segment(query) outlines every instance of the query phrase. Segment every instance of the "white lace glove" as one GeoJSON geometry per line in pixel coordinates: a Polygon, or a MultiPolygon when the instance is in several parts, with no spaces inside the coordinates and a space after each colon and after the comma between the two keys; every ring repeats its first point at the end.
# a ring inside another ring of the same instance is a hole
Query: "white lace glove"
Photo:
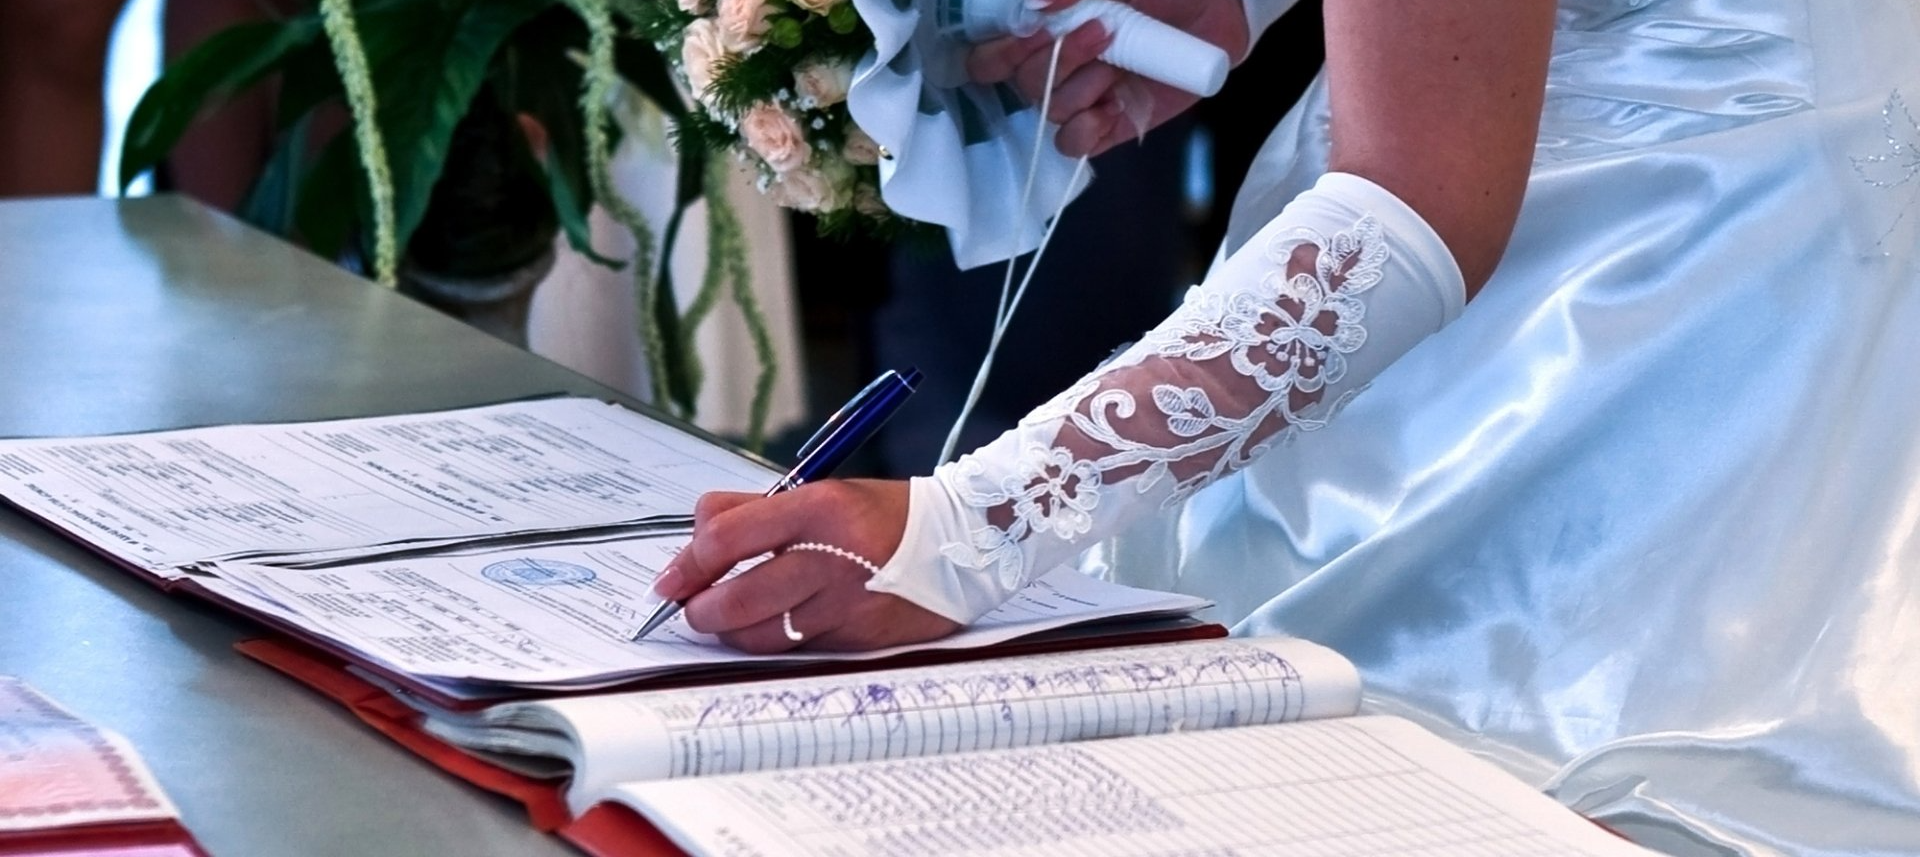
{"type": "Polygon", "coordinates": [[[1464,281],[1448,249],[1422,218],[1390,192],[1358,176],[1332,172],[1300,196],[1189,294],[1181,307],[1134,346],[1042,407],[990,445],[911,482],[909,511],[902,543],[867,588],[893,594],[963,624],[991,610],[1029,582],[1133,521],[1169,506],[1263,453],[1287,432],[1320,428],[1341,402],[1411,347],[1457,315],[1464,301],[1464,281]]]}

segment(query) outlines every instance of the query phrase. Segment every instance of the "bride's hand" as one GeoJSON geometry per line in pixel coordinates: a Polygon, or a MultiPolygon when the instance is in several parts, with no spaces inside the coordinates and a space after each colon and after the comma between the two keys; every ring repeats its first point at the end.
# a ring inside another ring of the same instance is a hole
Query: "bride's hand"
{"type": "Polygon", "coordinates": [[[796,543],[814,542],[838,547],[883,565],[901,542],[907,513],[908,484],[900,481],[831,480],[767,497],[753,494],[716,492],[704,495],[697,504],[694,537],[656,581],[655,592],[663,598],[687,599],[684,616],[694,630],[718,635],[725,644],[747,652],[770,653],[801,647],[834,650],[865,650],[938,638],[959,629],[958,624],[895,596],[866,590],[871,571],[842,556],[809,550],[785,550],[796,543]],[[771,552],[776,555],[745,573],[707,588],[740,562],[771,552]],[[787,615],[801,640],[790,639],[785,622],[787,615]]]}
{"type": "MultiPolygon", "coordinates": [[[[1069,32],[1062,45],[1053,98],[1047,118],[1061,128],[1055,143],[1063,155],[1096,155],[1144,133],[1191,107],[1198,99],[1192,94],[1125,72],[1097,59],[1111,38],[1096,21],[1069,32]]],[[[971,50],[966,67],[973,80],[984,83],[1009,82],[1029,103],[1040,104],[1052,53],[1053,38],[1044,31],[1024,38],[1005,38],[984,43],[971,50]]],[[[1249,35],[1245,12],[1239,0],[1132,0],[1131,5],[1148,15],[1222,47],[1237,62],[1247,52],[1249,35]]],[[[1047,12],[1070,7],[1075,0],[1049,0],[1047,12]]]]}

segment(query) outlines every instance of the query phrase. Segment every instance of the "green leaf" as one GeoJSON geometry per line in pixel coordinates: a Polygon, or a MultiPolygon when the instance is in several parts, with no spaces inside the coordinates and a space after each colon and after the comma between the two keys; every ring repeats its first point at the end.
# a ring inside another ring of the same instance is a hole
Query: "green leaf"
{"type": "Polygon", "coordinates": [[[704,193],[707,168],[707,152],[699,146],[679,146],[675,207],[664,232],[656,275],[655,306],[642,310],[654,312],[658,330],[665,343],[665,385],[669,397],[687,413],[694,412],[701,375],[690,341],[693,331],[680,317],[670,263],[686,211],[691,204],[704,193]]]}
{"type": "Polygon", "coordinates": [[[277,93],[274,97],[275,128],[284,129],[310,114],[316,107],[325,102],[344,99],[344,90],[329,44],[324,38],[290,52],[281,67],[277,93]]]}
{"type": "Polygon", "coordinates": [[[515,29],[551,4],[554,0],[486,0],[482,2],[444,0],[406,5],[395,3],[382,12],[363,11],[361,25],[379,103],[379,119],[393,175],[397,242],[404,248],[426,211],[434,187],[444,167],[451,135],[487,76],[490,61],[515,29]]]}
{"type": "Polygon", "coordinates": [[[785,49],[793,49],[799,47],[803,37],[802,28],[799,22],[790,18],[780,17],[772,21],[766,34],[766,40],[774,46],[785,49]]]}
{"type": "Polygon", "coordinates": [[[363,213],[370,208],[352,134],[341,133],[324,147],[301,183],[295,204],[294,223],[297,231],[310,250],[323,258],[338,261],[351,240],[356,222],[368,222],[363,213]]]}
{"type": "Polygon", "coordinates": [[[583,83],[583,68],[568,55],[570,51],[585,49],[586,28],[574,14],[560,8],[541,14],[517,31],[503,49],[494,69],[494,85],[510,108],[533,117],[545,130],[549,144],[542,161],[550,197],[570,246],[597,263],[619,270],[625,264],[593,251],[587,219],[592,200],[586,172],[582,113],[578,102],[583,83]]]}
{"type": "Polygon", "coordinates": [[[842,3],[832,8],[827,17],[830,29],[835,33],[845,35],[854,33],[861,23],[858,13],[851,3],[842,3]]]}
{"type": "Polygon", "coordinates": [[[223,98],[254,83],[280,65],[294,50],[315,42],[321,31],[317,17],[306,15],[279,22],[265,21],[243,23],[217,33],[171,65],[142,97],[129,119],[119,171],[122,190],[134,179],[164,158],[210,99],[223,98]]]}
{"type": "Polygon", "coordinates": [[[310,123],[303,117],[281,132],[273,154],[250,190],[237,215],[242,221],[277,235],[286,236],[293,231],[295,206],[298,196],[298,177],[305,161],[305,145],[310,123]]]}
{"type": "Polygon", "coordinates": [[[587,214],[590,208],[581,201],[550,154],[544,166],[549,193],[564,234],[572,248],[595,263],[616,270],[624,268],[626,263],[598,254],[591,245],[591,232],[587,214]]]}

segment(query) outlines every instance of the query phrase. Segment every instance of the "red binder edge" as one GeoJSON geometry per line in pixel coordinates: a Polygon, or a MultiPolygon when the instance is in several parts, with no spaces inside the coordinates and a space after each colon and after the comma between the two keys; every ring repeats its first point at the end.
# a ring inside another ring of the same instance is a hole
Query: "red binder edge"
{"type": "Polygon", "coordinates": [[[0,855],[7,857],[80,857],[87,855],[114,857],[207,857],[206,853],[187,829],[175,819],[109,823],[0,833],[0,855]]]}
{"type": "Polygon", "coordinates": [[[442,770],[480,788],[514,799],[527,809],[531,825],[542,832],[552,832],[570,820],[558,785],[493,766],[419,729],[420,715],[376,686],[348,672],[344,661],[299,642],[265,638],[242,641],[234,645],[239,652],[276,670],[341,705],[367,725],[442,770]]]}

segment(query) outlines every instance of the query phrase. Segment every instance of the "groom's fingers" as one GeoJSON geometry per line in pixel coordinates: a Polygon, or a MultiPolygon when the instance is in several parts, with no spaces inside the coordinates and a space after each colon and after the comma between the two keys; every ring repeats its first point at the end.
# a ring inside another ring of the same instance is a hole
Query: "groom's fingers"
{"type": "Polygon", "coordinates": [[[1005,82],[1011,79],[1022,63],[1035,53],[1050,48],[1052,37],[1043,31],[1026,37],[997,39],[980,44],[970,50],[966,59],[966,68],[970,79],[978,83],[991,84],[1005,82]]]}
{"type": "Polygon", "coordinates": [[[1057,67],[1054,66],[1051,39],[1047,41],[1045,48],[1029,55],[1021,61],[1013,79],[1016,90],[1030,103],[1039,105],[1046,91],[1050,68],[1055,87],[1089,64],[1097,61],[1100,53],[1111,44],[1112,38],[1098,21],[1089,21],[1070,32],[1064,38],[1060,47],[1057,67]]]}
{"type": "Polygon", "coordinates": [[[1063,124],[1056,138],[1056,146],[1062,154],[1072,157],[1097,154],[1112,146],[1111,142],[1118,133],[1123,140],[1125,131],[1115,131],[1124,124],[1124,117],[1118,105],[1107,99],[1063,124]]]}
{"type": "Polygon", "coordinates": [[[1109,96],[1123,80],[1123,76],[1119,70],[1104,63],[1095,63],[1081,68],[1057,87],[1049,107],[1048,119],[1058,125],[1063,125],[1109,96]]]}

